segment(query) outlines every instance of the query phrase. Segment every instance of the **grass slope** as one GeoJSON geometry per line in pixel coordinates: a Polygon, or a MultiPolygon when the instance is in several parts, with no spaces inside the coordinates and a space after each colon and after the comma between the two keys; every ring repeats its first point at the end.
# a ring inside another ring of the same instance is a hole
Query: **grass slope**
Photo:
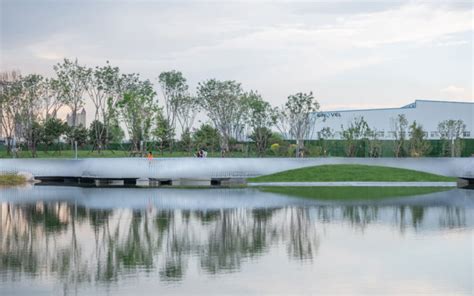
{"type": "Polygon", "coordinates": [[[309,167],[285,171],[269,175],[248,179],[248,182],[316,182],[357,181],[378,181],[399,182],[422,181],[456,181],[456,178],[441,176],[428,173],[404,169],[377,166],[357,165],[324,165],[320,166],[309,167]]]}
{"type": "Polygon", "coordinates": [[[452,188],[428,187],[258,187],[262,191],[298,197],[323,200],[374,200],[392,197],[403,197],[426,194],[450,190],[452,188]]]}
{"type": "MultiPolygon", "coordinates": [[[[92,152],[89,150],[78,150],[78,158],[109,158],[126,157],[130,157],[129,151],[117,150],[103,150],[100,154],[96,151],[92,152]]],[[[61,151],[51,151],[47,152],[43,151],[37,151],[37,158],[75,158],[75,152],[71,150],[63,150],[61,151]]],[[[171,153],[166,151],[162,154],[158,151],[153,150],[154,157],[158,158],[181,157],[191,157],[194,155],[187,152],[177,151],[171,153]]],[[[17,154],[19,158],[32,158],[32,155],[30,151],[21,151],[17,154]]],[[[225,157],[247,157],[247,154],[242,152],[233,152],[225,157]]],[[[7,154],[5,150],[0,150],[0,158],[12,158],[12,156],[7,154]]],[[[220,152],[208,152],[208,157],[221,157],[220,152]]]]}
{"type": "Polygon", "coordinates": [[[3,174],[5,175],[0,175],[0,186],[8,186],[21,185],[26,183],[26,179],[22,176],[21,176],[14,174],[3,174]]]}

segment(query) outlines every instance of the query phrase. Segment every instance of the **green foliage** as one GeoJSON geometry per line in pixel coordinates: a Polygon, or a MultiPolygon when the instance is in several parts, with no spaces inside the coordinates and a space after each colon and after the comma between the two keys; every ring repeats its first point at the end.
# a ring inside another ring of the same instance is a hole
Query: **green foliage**
{"type": "MultiPolygon", "coordinates": [[[[161,111],[157,111],[156,116],[156,126],[153,130],[153,136],[156,141],[160,144],[160,150],[162,154],[164,151],[164,147],[170,147],[173,140],[174,134],[174,129],[170,126],[170,122],[163,116],[161,111]]],[[[170,151],[171,153],[171,148],[170,151]]]]}
{"type": "Polygon", "coordinates": [[[281,144],[285,142],[282,136],[281,135],[281,134],[273,132],[269,140],[269,143],[272,144],[277,143],[281,145],[281,144]]]}
{"type": "Polygon", "coordinates": [[[118,123],[112,123],[109,125],[108,132],[108,137],[109,142],[114,143],[120,143],[124,140],[125,136],[125,134],[123,130],[118,123]]]}
{"type": "MultiPolygon", "coordinates": [[[[189,94],[187,82],[185,78],[181,72],[174,70],[166,72],[162,72],[159,76],[158,80],[161,87],[165,102],[166,118],[166,124],[160,124],[162,125],[161,129],[162,137],[167,135],[165,140],[171,151],[172,151],[174,142],[174,137],[176,133],[176,121],[179,122],[182,132],[189,131],[193,124],[194,120],[199,108],[198,107],[196,99],[189,94]]],[[[190,143],[188,143],[188,151],[190,147],[190,143]]]]}
{"type": "Polygon", "coordinates": [[[322,146],[311,146],[309,150],[309,156],[312,157],[318,157],[323,156],[325,155],[325,151],[322,146]]]}
{"type": "Polygon", "coordinates": [[[409,144],[410,156],[413,157],[420,157],[424,156],[429,152],[430,148],[430,144],[426,141],[425,136],[426,132],[424,131],[422,126],[418,124],[417,124],[415,120],[412,125],[410,127],[410,137],[409,144]]]}
{"type": "Polygon", "coordinates": [[[86,144],[88,142],[89,138],[89,132],[86,128],[81,125],[80,125],[76,127],[68,127],[66,134],[68,142],[73,143],[76,141],[78,146],[82,146],[86,144]]]}
{"type": "Polygon", "coordinates": [[[124,81],[124,96],[117,102],[117,106],[120,111],[120,114],[127,128],[130,139],[133,145],[133,150],[138,151],[140,150],[140,142],[142,141],[146,142],[150,140],[150,136],[153,120],[156,116],[156,112],[158,112],[158,107],[154,99],[156,95],[152,83],[148,80],[140,80],[138,74],[130,74],[123,77],[124,81]]]}
{"type": "Polygon", "coordinates": [[[51,146],[56,142],[58,145],[60,137],[65,134],[68,128],[66,124],[59,119],[52,117],[47,119],[43,126],[44,126],[43,135],[43,141],[46,145],[45,147],[51,146]]]}
{"type": "Polygon", "coordinates": [[[211,125],[207,124],[203,124],[193,135],[193,141],[197,149],[202,148],[206,149],[207,150],[214,151],[218,149],[220,140],[218,139],[220,138],[217,129],[213,128],[211,125]]]}
{"type": "Polygon", "coordinates": [[[270,148],[274,155],[277,156],[279,155],[280,145],[277,143],[275,143],[271,145],[270,148]]]}
{"type": "Polygon", "coordinates": [[[404,114],[399,114],[396,119],[392,119],[392,129],[394,132],[395,139],[393,149],[395,157],[403,157],[407,156],[406,139],[406,135],[408,126],[408,122],[404,114]]]}
{"type": "Polygon", "coordinates": [[[402,182],[423,181],[456,181],[456,178],[447,177],[411,170],[377,166],[355,165],[322,165],[320,166],[309,167],[286,171],[264,176],[249,179],[249,182],[290,182],[345,181],[382,181],[393,182],[398,181],[402,182]]]}
{"type": "MultiPolygon", "coordinates": [[[[165,103],[166,116],[167,126],[172,129],[173,134],[176,124],[176,120],[179,115],[179,110],[183,109],[183,105],[189,104],[188,98],[189,100],[188,87],[187,82],[182,73],[178,71],[172,70],[173,71],[163,72],[159,75],[158,80],[161,87],[165,103]]],[[[182,118],[180,119],[187,120],[182,118]]]]}
{"type": "Polygon", "coordinates": [[[463,142],[461,138],[465,130],[466,126],[462,120],[446,120],[439,123],[438,127],[438,131],[443,142],[443,155],[449,155],[452,157],[457,157],[461,156],[462,150],[462,146],[463,142]]]}
{"type": "Polygon", "coordinates": [[[229,141],[231,137],[239,138],[243,132],[247,111],[247,105],[244,104],[241,85],[234,81],[220,81],[213,79],[199,83],[197,90],[197,96],[202,107],[206,112],[215,127],[219,132],[220,136],[220,145],[223,153],[229,151],[229,141]]]}
{"type": "Polygon", "coordinates": [[[312,92],[308,93],[299,93],[289,96],[287,101],[283,107],[277,111],[278,116],[277,127],[286,138],[296,139],[298,152],[304,148],[304,139],[310,138],[315,126],[316,116],[313,114],[319,110],[319,104],[315,99],[312,92]]]}
{"type": "Polygon", "coordinates": [[[23,176],[15,174],[0,174],[0,186],[10,186],[21,185],[26,183],[26,179],[23,176]]]}
{"type": "Polygon", "coordinates": [[[267,149],[269,144],[269,141],[272,135],[271,127],[275,124],[277,117],[276,111],[272,108],[270,104],[262,99],[261,95],[256,92],[252,91],[244,95],[243,102],[247,107],[245,108],[248,112],[246,121],[252,130],[250,137],[250,139],[254,141],[258,155],[263,156],[267,149]]]}
{"type": "Polygon", "coordinates": [[[107,131],[104,124],[100,121],[99,120],[95,120],[91,122],[88,133],[89,142],[93,144],[93,147],[98,149],[100,151],[106,144],[108,140],[107,137],[107,131]]]}
{"type": "Polygon", "coordinates": [[[91,74],[91,70],[79,64],[77,59],[73,62],[68,59],[64,59],[62,63],[57,64],[53,67],[57,76],[57,81],[63,101],[72,111],[72,125],[76,127],[76,121],[78,110],[84,106],[84,95],[88,87],[89,78],[91,74]]]}
{"type": "Polygon", "coordinates": [[[108,61],[105,66],[99,67],[95,67],[95,69],[89,69],[90,75],[88,75],[87,88],[88,93],[95,108],[95,119],[93,123],[93,128],[90,132],[89,137],[94,146],[100,152],[109,142],[114,136],[116,141],[120,141],[123,137],[123,132],[119,127],[117,116],[117,104],[122,95],[122,89],[127,80],[120,75],[120,69],[117,67],[112,67],[108,61]]]}
{"type": "Polygon", "coordinates": [[[369,139],[368,138],[372,133],[371,129],[369,128],[368,124],[364,119],[364,117],[356,117],[349,125],[347,129],[341,126],[342,130],[342,135],[345,145],[346,157],[356,157],[360,151],[365,149],[369,139]]]}
{"type": "Polygon", "coordinates": [[[263,156],[268,148],[270,140],[273,134],[271,130],[269,128],[265,127],[259,127],[254,129],[252,133],[249,137],[255,144],[257,153],[259,156],[263,156]]]}
{"type": "Polygon", "coordinates": [[[193,141],[191,133],[188,128],[182,132],[180,142],[181,148],[189,153],[193,152],[192,151],[192,147],[193,141]]]}
{"type": "Polygon", "coordinates": [[[295,144],[290,144],[287,149],[287,156],[291,157],[295,156],[297,149],[297,145],[295,144]]]}

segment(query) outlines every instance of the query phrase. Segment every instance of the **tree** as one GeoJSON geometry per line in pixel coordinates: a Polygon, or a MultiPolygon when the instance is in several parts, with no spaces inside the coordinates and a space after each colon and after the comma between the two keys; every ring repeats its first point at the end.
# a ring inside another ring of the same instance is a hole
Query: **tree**
{"type": "Polygon", "coordinates": [[[189,133],[194,123],[196,117],[199,112],[200,107],[196,98],[190,95],[181,98],[181,102],[177,109],[177,118],[181,128],[181,132],[184,133],[188,132],[189,133]]]}
{"type": "Polygon", "coordinates": [[[172,127],[170,126],[168,121],[163,115],[161,110],[160,110],[156,112],[156,125],[153,131],[153,135],[155,140],[160,143],[160,151],[162,155],[164,152],[164,147],[168,146],[169,148],[170,146],[170,153],[171,151],[171,146],[169,142],[174,136],[174,131],[172,127]]]}
{"type": "Polygon", "coordinates": [[[45,144],[45,149],[52,146],[56,141],[59,147],[60,138],[67,130],[67,125],[59,119],[53,117],[49,117],[45,122],[43,126],[43,141],[45,144]]]}
{"type": "Polygon", "coordinates": [[[428,141],[426,141],[425,136],[426,132],[424,131],[422,126],[418,124],[415,120],[411,126],[410,124],[410,137],[409,144],[410,156],[415,157],[419,157],[424,156],[428,153],[430,149],[430,145],[428,141]]]}
{"type": "Polygon", "coordinates": [[[122,143],[123,140],[125,136],[123,129],[120,126],[119,122],[114,120],[110,120],[109,122],[109,126],[107,130],[107,141],[111,143],[122,143]]]}
{"type": "Polygon", "coordinates": [[[271,127],[275,124],[277,117],[276,113],[269,103],[263,100],[261,96],[256,92],[251,91],[244,96],[243,100],[247,107],[248,112],[246,121],[252,130],[250,137],[255,143],[258,156],[264,155],[269,145],[269,140],[272,135],[271,127]]]}
{"type": "Polygon", "coordinates": [[[312,92],[308,93],[301,93],[301,92],[294,95],[290,95],[287,101],[283,107],[279,109],[278,116],[277,127],[285,137],[295,139],[297,143],[296,151],[296,155],[300,157],[300,153],[304,148],[304,139],[311,137],[311,134],[315,127],[315,122],[317,117],[314,113],[319,110],[319,104],[315,99],[312,92]]]}
{"type": "Polygon", "coordinates": [[[41,112],[41,105],[44,92],[44,80],[41,75],[31,74],[20,78],[21,88],[18,98],[19,102],[19,107],[16,114],[16,130],[17,136],[21,136],[26,143],[29,151],[31,151],[33,157],[36,157],[36,144],[41,135],[34,133],[39,132],[38,123],[41,112]]]}
{"type": "Polygon", "coordinates": [[[91,70],[83,66],[79,65],[77,59],[73,62],[68,59],[64,59],[63,63],[58,63],[53,67],[56,73],[61,95],[63,96],[63,102],[71,109],[72,125],[74,128],[76,125],[77,114],[80,108],[82,108],[84,104],[84,95],[88,87],[87,83],[89,80],[91,70]]]}
{"type": "Polygon", "coordinates": [[[239,139],[241,136],[244,129],[245,110],[246,106],[242,101],[242,92],[241,85],[234,81],[220,81],[213,79],[198,84],[197,95],[201,103],[201,107],[206,111],[208,116],[220,134],[220,143],[222,156],[229,151],[229,141],[232,137],[239,139]]]}
{"type": "Polygon", "coordinates": [[[382,143],[378,137],[378,133],[376,129],[371,129],[368,134],[369,135],[368,140],[368,156],[371,157],[380,157],[382,154],[382,143]]]}
{"type": "Polygon", "coordinates": [[[68,141],[72,143],[77,142],[77,146],[82,146],[88,142],[89,132],[84,126],[80,125],[76,127],[68,127],[66,130],[66,134],[68,141]]]}
{"type": "Polygon", "coordinates": [[[319,140],[321,144],[322,153],[323,155],[327,155],[329,148],[329,141],[326,141],[330,139],[334,136],[334,131],[329,127],[323,127],[319,133],[319,140]]]}
{"type": "Polygon", "coordinates": [[[32,158],[37,156],[37,148],[39,144],[43,141],[44,135],[44,128],[39,121],[34,121],[32,124],[31,130],[32,130],[30,141],[31,145],[35,148],[31,150],[32,154],[32,158]]]}
{"type": "Polygon", "coordinates": [[[197,149],[203,148],[204,149],[209,150],[212,152],[217,149],[218,145],[219,145],[220,139],[219,133],[217,129],[208,124],[203,124],[193,135],[193,141],[195,144],[197,149]]]}
{"type": "Polygon", "coordinates": [[[365,149],[365,147],[368,141],[368,137],[372,134],[367,122],[364,119],[364,117],[357,117],[351,122],[346,130],[343,126],[341,126],[342,130],[342,137],[344,141],[345,145],[346,155],[348,157],[356,157],[361,149],[365,149]]]}
{"type": "Polygon", "coordinates": [[[0,73],[0,119],[1,129],[3,132],[7,141],[7,152],[10,156],[13,144],[15,141],[15,129],[18,117],[17,115],[20,108],[21,102],[20,98],[22,91],[21,74],[17,71],[12,71],[10,72],[6,72],[0,73]]]}
{"type": "Polygon", "coordinates": [[[406,156],[406,135],[408,126],[408,122],[404,114],[399,114],[396,119],[392,118],[391,123],[393,131],[393,136],[395,137],[394,146],[394,151],[395,157],[401,157],[406,156]]]}
{"type": "Polygon", "coordinates": [[[88,132],[88,137],[90,142],[93,146],[92,150],[94,150],[101,151],[101,150],[106,144],[108,139],[105,137],[107,137],[107,133],[103,132],[105,128],[103,123],[99,120],[95,120],[91,122],[88,132]]]}
{"type": "Polygon", "coordinates": [[[94,136],[97,138],[91,139],[94,143],[94,147],[97,148],[99,153],[101,152],[102,148],[106,146],[108,141],[110,138],[108,134],[114,117],[114,110],[120,97],[122,88],[122,78],[118,67],[112,67],[107,60],[105,66],[87,70],[89,74],[87,78],[87,91],[95,108],[95,121],[100,121],[104,124],[100,125],[96,124],[92,127],[99,130],[94,131],[94,136]]]}
{"type": "Polygon", "coordinates": [[[46,78],[43,85],[44,91],[42,99],[43,119],[44,121],[52,117],[56,117],[59,110],[63,107],[65,102],[60,83],[57,79],[50,78],[50,79],[46,78]]]}
{"type": "MultiPolygon", "coordinates": [[[[187,82],[182,73],[173,69],[172,71],[163,72],[159,75],[158,79],[162,92],[164,98],[167,124],[166,125],[173,131],[168,135],[174,135],[176,127],[176,120],[180,121],[182,129],[182,131],[190,127],[185,123],[190,120],[185,116],[189,116],[193,102],[192,98],[188,95],[188,87],[187,82]]],[[[172,138],[166,140],[170,146],[170,151],[172,146],[172,138]]]]}
{"type": "Polygon", "coordinates": [[[269,141],[273,134],[272,132],[269,128],[265,127],[257,127],[259,128],[254,128],[252,134],[248,137],[253,141],[254,141],[256,147],[257,155],[261,157],[264,156],[270,144],[269,141]]]}
{"type": "Polygon", "coordinates": [[[180,144],[182,148],[182,149],[186,150],[189,154],[191,154],[193,141],[192,142],[192,137],[191,133],[188,128],[187,130],[183,131],[181,135],[180,144]]]}
{"type": "Polygon", "coordinates": [[[446,120],[439,123],[438,127],[438,131],[443,142],[443,149],[446,154],[450,152],[451,157],[457,157],[461,156],[462,148],[462,140],[461,138],[465,130],[466,126],[462,120],[446,120]]]}
{"type": "Polygon", "coordinates": [[[123,77],[125,81],[124,86],[124,94],[120,101],[118,101],[117,106],[120,111],[120,114],[127,128],[128,134],[132,143],[132,150],[137,151],[144,152],[142,149],[146,148],[146,143],[150,138],[150,134],[153,123],[153,120],[158,109],[155,99],[156,94],[150,81],[148,80],[140,80],[138,74],[130,74],[123,77]],[[144,146],[140,146],[141,142],[143,142],[144,146]]]}

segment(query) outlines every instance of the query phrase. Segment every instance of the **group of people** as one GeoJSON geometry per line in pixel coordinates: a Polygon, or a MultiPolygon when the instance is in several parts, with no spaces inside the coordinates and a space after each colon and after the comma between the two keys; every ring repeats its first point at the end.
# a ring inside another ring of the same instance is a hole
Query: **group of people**
{"type": "Polygon", "coordinates": [[[206,158],[207,156],[207,151],[206,151],[203,149],[199,149],[196,154],[196,157],[201,158],[206,158]]]}

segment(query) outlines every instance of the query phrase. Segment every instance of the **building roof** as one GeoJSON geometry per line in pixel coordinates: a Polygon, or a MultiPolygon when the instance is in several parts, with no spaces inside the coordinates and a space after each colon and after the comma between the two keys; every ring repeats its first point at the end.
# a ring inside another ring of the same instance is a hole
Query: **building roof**
{"type": "Polygon", "coordinates": [[[393,110],[408,109],[416,108],[418,102],[437,103],[443,103],[464,104],[473,104],[474,106],[474,102],[451,101],[443,100],[431,100],[420,99],[416,100],[412,103],[405,105],[401,107],[381,108],[365,109],[359,109],[339,110],[321,111],[319,111],[323,113],[338,112],[342,112],[369,111],[393,110]]]}

